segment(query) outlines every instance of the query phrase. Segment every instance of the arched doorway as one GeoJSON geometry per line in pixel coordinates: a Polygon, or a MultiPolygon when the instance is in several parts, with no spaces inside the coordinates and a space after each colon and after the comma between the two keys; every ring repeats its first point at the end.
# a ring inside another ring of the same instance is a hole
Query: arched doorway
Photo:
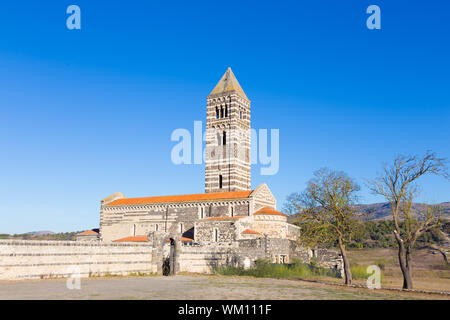
{"type": "Polygon", "coordinates": [[[163,265],[162,267],[163,275],[167,276],[176,274],[176,241],[172,238],[167,238],[165,245],[164,252],[163,265]]]}

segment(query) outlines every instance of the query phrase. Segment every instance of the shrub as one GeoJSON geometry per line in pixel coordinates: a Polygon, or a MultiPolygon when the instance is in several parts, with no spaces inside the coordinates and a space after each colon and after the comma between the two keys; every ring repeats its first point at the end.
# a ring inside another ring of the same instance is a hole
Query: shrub
{"type": "Polygon", "coordinates": [[[310,261],[310,265],[313,267],[318,267],[318,261],[317,257],[311,257],[310,261]]]}
{"type": "MultiPolygon", "coordinates": [[[[354,264],[349,268],[351,269],[352,277],[355,279],[369,279],[367,278],[373,274],[371,274],[367,273],[367,271],[368,265],[364,265],[354,264]]],[[[382,283],[384,278],[383,276],[383,272],[381,272],[381,281],[382,283]]],[[[383,270],[381,267],[379,268],[382,270],[383,270]]]]}
{"type": "Polygon", "coordinates": [[[216,269],[216,273],[223,275],[248,276],[271,278],[289,278],[296,277],[305,278],[313,276],[322,276],[339,277],[337,273],[334,270],[317,267],[302,263],[296,259],[290,264],[277,264],[271,263],[266,259],[259,259],[255,261],[255,267],[246,270],[240,267],[233,267],[229,266],[218,268],[216,269]]]}
{"type": "Polygon", "coordinates": [[[352,277],[355,279],[366,279],[370,276],[369,275],[367,272],[367,266],[363,265],[354,264],[349,268],[351,269],[352,277]]]}

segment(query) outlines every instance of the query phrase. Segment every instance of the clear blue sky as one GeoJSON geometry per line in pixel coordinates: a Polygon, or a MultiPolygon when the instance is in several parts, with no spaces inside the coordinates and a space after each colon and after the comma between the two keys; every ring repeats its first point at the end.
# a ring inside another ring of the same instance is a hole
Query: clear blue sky
{"type": "MultiPolygon", "coordinates": [[[[0,15],[0,232],[16,233],[37,230],[69,231],[98,227],[100,199],[120,190],[128,197],[193,193],[203,192],[204,166],[174,166],[170,160],[170,133],[177,128],[192,129],[194,120],[205,120],[206,97],[229,65],[252,102],[252,127],[257,128],[280,128],[280,170],[276,176],[260,176],[258,165],[253,168],[252,187],[266,181],[277,198],[280,209],[288,193],[303,190],[313,171],[325,166],[345,171],[363,185],[363,178],[373,178],[383,162],[392,160],[398,153],[423,153],[429,148],[443,157],[450,157],[450,2],[437,0],[423,1],[225,1],[1,1],[0,15]],[[371,31],[366,28],[366,9],[371,3],[381,6],[382,29],[371,31]],[[80,5],[82,18],[80,31],[71,31],[66,28],[66,7],[71,4],[80,5]]],[[[450,201],[450,183],[440,178],[429,177],[423,180],[420,201],[435,202],[450,201]]],[[[362,186],[362,202],[381,202],[362,186]]]]}

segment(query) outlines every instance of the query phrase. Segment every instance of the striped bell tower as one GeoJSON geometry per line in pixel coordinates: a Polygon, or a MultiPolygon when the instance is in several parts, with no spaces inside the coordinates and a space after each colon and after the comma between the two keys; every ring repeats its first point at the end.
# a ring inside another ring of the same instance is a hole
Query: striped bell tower
{"type": "Polygon", "coordinates": [[[205,155],[205,192],[223,192],[243,190],[251,190],[250,141],[250,103],[230,67],[225,73],[207,98],[206,144],[205,155]]]}

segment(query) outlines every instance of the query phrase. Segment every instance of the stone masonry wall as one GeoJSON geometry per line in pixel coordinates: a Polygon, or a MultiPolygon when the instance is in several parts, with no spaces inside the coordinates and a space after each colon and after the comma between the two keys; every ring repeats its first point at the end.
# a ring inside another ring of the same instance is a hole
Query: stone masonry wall
{"type": "Polygon", "coordinates": [[[110,274],[149,273],[156,272],[156,267],[152,262],[152,247],[148,244],[104,243],[85,241],[52,241],[30,240],[0,240],[0,280],[7,280],[56,277],[67,277],[76,272],[80,272],[82,277],[92,275],[110,274]]]}
{"type": "Polygon", "coordinates": [[[212,273],[215,267],[230,266],[245,266],[245,260],[249,261],[251,266],[259,258],[267,258],[273,262],[290,263],[295,258],[305,263],[309,263],[313,255],[317,258],[319,265],[327,268],[341,270],[342,268],[342,259],[334,252],[324,249],[315,250],[313,254],[308,250],[291,240],[283,239],[257,238],[259,239],[244,239],[232,242],[215,243],[210,243],[205,245],[183,246],[179,246],[178,258],[179,268],[178,272],[212,273]]]}
{"type": "Polygon", "coordinates": [[[100,232],[102,241],[109,242],[129,236],[143,236],[155,231],[162,231],[172,233],[176,233],[185,232],[191,229],[195,223],[209,217],[244,216],[250,216],[250,199],[240,199],[238,200],[216,201],[211,201],[192,203],[178,203],[155,205],[140,205],[109,207],[102,207],[101,212],[101,217],[100,232]]]}

